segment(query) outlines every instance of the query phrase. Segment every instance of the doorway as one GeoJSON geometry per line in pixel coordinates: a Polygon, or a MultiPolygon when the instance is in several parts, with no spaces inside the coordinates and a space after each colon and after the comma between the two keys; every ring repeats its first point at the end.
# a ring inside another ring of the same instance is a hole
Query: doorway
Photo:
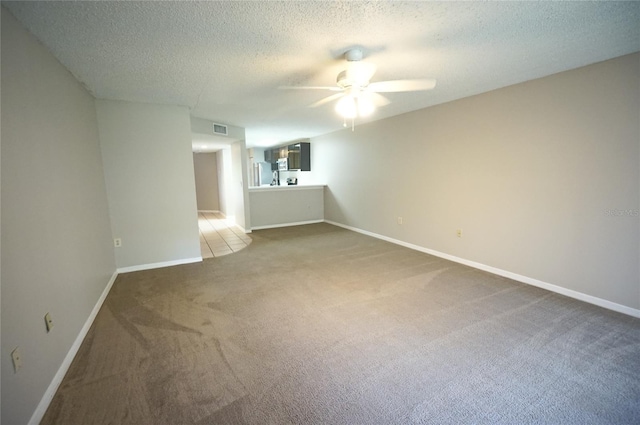
{"type": "Polygon", "coordinates": [[[198,213],[198,222],[200,237],[200,246],[203,259],[210,258],[219,257],[237,252],[247,247],[252,241],[251,237],[246,234],[237,226],[232,223],[222,214],[218,212],[201,212],[198,213]]]}

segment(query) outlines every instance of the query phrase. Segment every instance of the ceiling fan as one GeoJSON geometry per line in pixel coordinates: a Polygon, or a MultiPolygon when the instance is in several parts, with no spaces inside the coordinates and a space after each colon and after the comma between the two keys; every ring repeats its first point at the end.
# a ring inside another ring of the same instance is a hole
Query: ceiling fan
{"type": "Polygon", "coordinates": [[[336,80],[337,86],[293,86],[280,87],[286,89],[325,90],[338,92],[308,106],[317,107],[337,99],[339,99],[334,109],[346,120],[351,119],[353,128],[353,121],[357,116],[364,117],[374,112],[376,106],[383,106],[389,104],[390,100],[379,93],[392,92],[399,92],[429,90],[434,88],[436,84],[435,79],[417,79],[370,82],[376,70],[376,66],[371,63],[362,61],[363,53],[361,49],[351,49],[345,52],[344,56],[347,61],[347,68],[339,73],[336,80]]]}

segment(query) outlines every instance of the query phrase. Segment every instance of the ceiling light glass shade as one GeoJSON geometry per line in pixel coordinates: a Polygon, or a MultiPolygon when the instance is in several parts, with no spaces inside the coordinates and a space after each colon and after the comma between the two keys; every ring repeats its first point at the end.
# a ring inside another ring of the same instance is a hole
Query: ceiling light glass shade
{"type": "Polygon", "coordinates": [[[374,111],[375,108],[373,102],[367,97],[362,96],[357,99],[358,107],[358,112],[360,117],[365,117],[371,115],[374,111]]]}
{"type": "Polygon", "coordinates": [[[357,118],[357,116],[364,117],[371,115],[375,109],[375,105],[370,97],[361,95],[362,96],[344,95],[337,103],[335,109],[338,114],[344,118],[349,119],[357,118]]]}
{"type": "Polygon", "coordinates": [[[358,112],[356,104],[355,98],[349,95],[345,95],[337,103],[335,109],[337,113],[341,116],[345,118],[351,119],[356,117],[358,112]]]}

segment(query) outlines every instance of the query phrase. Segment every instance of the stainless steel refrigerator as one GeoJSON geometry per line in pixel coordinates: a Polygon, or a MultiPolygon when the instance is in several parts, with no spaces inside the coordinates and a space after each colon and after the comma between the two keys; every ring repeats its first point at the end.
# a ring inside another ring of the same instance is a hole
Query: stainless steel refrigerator
{"type": "Polygon", "coordinates": [[[274,178],[270,163],[266,162],[257,162],[253,164],[253,185],[255,186],[270,185],[274,178]]]}

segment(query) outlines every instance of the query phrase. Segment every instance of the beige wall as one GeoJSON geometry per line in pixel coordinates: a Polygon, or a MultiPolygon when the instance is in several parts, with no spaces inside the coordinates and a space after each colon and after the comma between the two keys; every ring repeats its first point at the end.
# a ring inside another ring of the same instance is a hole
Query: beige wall
{"type": "Polygon", "coordinates": [[[324,221],[324,186],[318,186],[277,186],[272,188],[255,188],[249,190],[249,195],[251,207],[250,217],[253,230],[272,227],[279,227],[304,223],[324,221]]]}
{"type": "Polygon", "coordinates": [[[218,184],[217,153],[194,153],[193,156],[197,205],[198,210],[203,211],[219,211],[220,209],[218,184]]]}
{"type": "Polygon", "coordinates": [[[231,167],[230,174],[231,180],[228,186],[230,192],[232,192],[234,221],[236,225],[246,230],[251,228],[249,212],[248,185],[245,176],[248,176],[247,171],[247,162],[246,145],[243,139],[232,144],[230,149],[231,159],[231,167]]]}
{"type": "Polygon", "coordinates": [[[2,424],[24,424],[29,421],[114,274],[116,269],[99,142],[94,100],[61,64],[47,51],[3,8],[1,29],[2,153],[1,293],[2,424]],[[16,375],[13,370],[10,354],[15,347],[21,347],[23,367],[16,375]],[[55,327],[48,334],[45,329],[44,316],[48,311],[52,317],[55,327]]]}
{"type": "Polygon", "coordinates": [[[116,249],[116,263],[119,269],[144,268],[159,264],[196,261],[200,255],[189,111],[184,107],[104,100],[96,100],[96,106],[100,139],[113,235],[122,240],[122,247],[116,249]]]}
{"type": "Polygon", "coordinates": [[[640,308],[639,229],[640,54],[635,54],[357,127],[354,132],[345,130],[313,139],[312,171],[316,180],[328,183],[324,217],[336,222],[547,283],[635,309],[640,308]],[[457,228],[463,228],[463,238],[456,237],[457,228]],[[405,224],[396,224],[400,215],[405,224]]]}

